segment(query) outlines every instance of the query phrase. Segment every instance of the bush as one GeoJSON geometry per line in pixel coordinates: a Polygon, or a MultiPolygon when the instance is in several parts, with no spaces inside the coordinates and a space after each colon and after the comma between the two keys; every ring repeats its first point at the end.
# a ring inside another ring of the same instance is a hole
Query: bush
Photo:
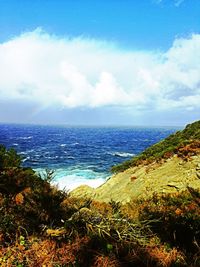
{"type": "Polygon", "coordinates": [[[46,173],[49,175],[44,180],[39,176],[30,168],[24,168],[20,167],[20,159],[14,150],[11,149],[7,151],[2,145],[0,149],[1,166],[0,173],[0,200],[1,204],[0,215],[0,231],[5,236],[13,238],[19,227],[23,227],[30,233],[40,230],[40,225],[44,224],[48,225],[53,224],[62,225],[61,220],[63,216],[62,208],[60,204],[67,196],[65,192],[58,190],[49,183],[50,177],[49,178],[50,173],[46,173]]]}
{"type": "MultiPolygon", "coordinates": [[[[154,220],[151,224],[151,228],[153,232],[157,234],[160,238],[162,242],[166,242],[172,247],[176,246],[182,249],[186,255],[190,256],[195,259],[194,255],[198,256],[199,251],[200,237],[200,192],[190,188],[186,192],[178,195],[171,195],[160,197],[155,196],[150,202],[144,202],[140,204],[140,219],[145,220],[154,220]]],[[[200,260],[199,256],[197,260],[200,260]]]]}
{"type": "Polygon", "coordinates": [[[20,167],[21,163],[21,157],[18,155],[17,155],[16,151],[12,148],[8,150],[2,145],[0,145],[0,170],[7,168],[16,167],[20,167]]]}
{"type": "MultiPolygon", "coordinates": [[[[0,172],[0,267],[15,266],[21,267],[30,266],[47,266],[51,267],[78,266],[84,267],[95,266],[132,266],[143,267],[198,266],[198,252],[200,221],[199,207],[200,203],[200,193],[189,188],[187,193],[178,196],[168,196],[160,199],[155,196],[151,203],[147,202],[135,203],[124,206],[113,201],[107,204],[87,199],[70,198],[65,192],[59,190],[51,185],[52,172],[48,172],[46,177],[42,178],[29,168],[22,168],[15,159],[18,159],[17,155],[12,157],[7,161],[2,160],[0,172]],[[185,251],[185,257],[179,248],[185,251]]],[[[6,158],[9,152],[1,146],[1,159],[6,158]]]]}

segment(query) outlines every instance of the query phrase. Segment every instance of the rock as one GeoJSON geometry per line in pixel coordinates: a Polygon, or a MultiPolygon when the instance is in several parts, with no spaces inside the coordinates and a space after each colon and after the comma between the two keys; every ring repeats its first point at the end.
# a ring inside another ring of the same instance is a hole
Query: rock
{"type": "Polygon", "coordinates": [[[79,210],[80,211],[75,212],[69,220],[72,221],[70,220],[75,221],[81,221],[79,220],[88,221],[92,216],[92,211],[89,209],[85,207],[84,207],[79,210]]]}
{"type": "Polygon", "coordinates": [[[180,188],[176,185],[174,184],[167,184],[167,186],[172,187],[178,189],[180,188]]]}
{"type": "Polygon", "coordinates": [[[196,176],[200,179],[200,172],[196,172],[196,176]]]}
{"type": "Polygon", "coordinates": [[[197,163],[196,170],[199,171],[200,171],[200,163],[197,163]]]}
{"type": "Polygon", "coordinates": [[[70,192],[70,196],[74,197],[85,198],[93,198],[94,196],[94,188],[91,187],[87,185],[82,185],[78,187],[77,188],[70,192]]]}
{"type": "Polygon", "coordinates": [[[54,237],[64,236],[62,235],[66,234],[66,230],[64,228],[54,229],[50,229],[50,228],[46,230],[46,234],[49,236],[54,237]]]}
{"type": "Polygon", "coordinates": [[[192,156],[189,161],[183,163],[183,159],[176,156],[171,158],[159,165],[156,165],[150,162],[149,165],[141,165],[133,167],[122,172],[114,175],[102,185],[98,188],[94,189],[87,187],[80,187],[72,191],[72,195],[76,197],[86,196],[97,201],[104,202],[109,202],[112,200],[118,202],[120,202],[124,204],[133,200],[144,199],[150,199],[155,194],[173,194],[177,192],[181,192],[187,190],[188,185],[193,188],[200,188],[200,170],[196,170],[196,168],[200,168],[200,154],[197,154],[194,159],[192,156]],[[145,172],[148,166],[148,174],[145,172]]]}
{"type": "Polygon", "coordinates": [[[133,182],[138,178],[135,176],[133,176],[130,178],[131,182],[133,182]]]}

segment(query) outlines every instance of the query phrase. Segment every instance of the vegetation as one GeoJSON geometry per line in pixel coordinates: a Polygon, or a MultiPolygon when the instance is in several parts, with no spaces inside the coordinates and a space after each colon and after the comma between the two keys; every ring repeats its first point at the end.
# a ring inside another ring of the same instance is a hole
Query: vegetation
{"type": "MultiPolygon", "coordinates": [[[[0,267],[24,267],[29,266],[34,267],[38,266],[55,267],[93,267],[121,267],[125,266],[150,267],[190,266],[191,267],[200,266],[200,193],[190,188],[184,193],[175,195],[167,195],[159,198],[155,196],[149,201],[142,200],[124,205],[112,201],[108,204],[88,199],[78,199],[70,197],[67,192],[59,190],[50,184],[54,172],[48,171],[45,177],[40,177],[30,168],[21,168],[21,159],[13,149],[7,151],[4,146],[0,146],[0,267]]],[[[173,152],[185,156],[195,152],[198,145],[200,121],[198,123],[187,126],[185,130],[175,134],[154,146],[142,154],[143,160],[150,156],[150,150],[154,159],[163,156],[169,150],[162,154],[161,147],[168,144],[173,145],[173,152]],[[184,142],[185,146],[181,146],[184,142]]]]}
{"type": "Polygon", "coordinates": [[[188,188],[188,191],[181,194],[171,195],[166,195],[162,197],[154,196],[150,204],[144,200],[140,206],[140,219],[149,221],[153,219],[153,223],[150,223],[152,231],[159,237],[161,241],[167,243],[171,247],[179,247],[188,257],[191,261],[195,262],[196,266],[200,266],[200,249],[199,245],[200,239],[200,192],[196,191],[191,188],[188,188]]]}
{"type": "Polygon", "coordinates": [[[175,154],[177,154],[180,156],[185,156],[189,153],[195,153],[195,150],[192,148],[196,146],[200,148],[200,121],[197,121],[193,123],[188,125],[187,125],[185,129],[181,131],[179,131],[171,135],[165,139],[148,148],[140,154],[130,160],[124,162],[118,165],[112,167],[111,171],[115,173],[124,171],[125,170],[129,168],[140,164],[141,163],[147,163],[155,161],[158,161],[164,158],[168,158],[175,154]],[[186,146],[187,145],[193,145],[193,147],[188,146],[188,150],[184,151],[181,150],[181,148],[186,146]]]}

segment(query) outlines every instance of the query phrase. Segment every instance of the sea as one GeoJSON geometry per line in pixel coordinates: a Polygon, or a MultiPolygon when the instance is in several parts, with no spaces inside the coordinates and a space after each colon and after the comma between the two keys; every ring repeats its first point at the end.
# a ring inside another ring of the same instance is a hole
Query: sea
{"type": "Polygon", "coordinates": [[[0,144],[6,145],[6,148],[14,148],[21,156],[23,166],[32,168],[43,176],[46,169],[50,170],[54,170],[54,178],[53,183],[57,184],[60,189],[71,190],[83,184],[93,187],[97,187],[105,182],[111,175],[110,169],[114,165],[130,159],[141,152],[148,147],[163,139],[179,129],[175,127],[85,127],[54,126],[40,125],[8,124],[0,123],[0,144]]]}

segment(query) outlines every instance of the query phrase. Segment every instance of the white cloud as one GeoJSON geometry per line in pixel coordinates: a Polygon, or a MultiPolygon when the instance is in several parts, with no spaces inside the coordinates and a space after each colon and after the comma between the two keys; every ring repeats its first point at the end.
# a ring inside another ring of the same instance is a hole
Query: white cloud
{"type": "Polygon", "coordinates": [[[194,34],[190,37],[175,40],[171,48],[164,53],[159,52],[131,51],[126,51],[110,43],[81,37],[77,38],[61,38],[47,34],[39,29],[23,34],[9,41],[0,44],[0,101],[12,100],[32,102],[36,102],[41,108],[54,107],[70,108],[81,107],[92,108],[106,106],[119,106],[129,108],[131,107],[133,111],[138,110],[158,110],[185,109],[189,110],[199,108],[200,92],[200,35],[194,34]]]}
{"type": "Polygon", "coordinates": [[[178,7],[185,1],[183,0],[176,0],[175,2],[175,6],[178,7]]]}
{"type": "MultiPolygon", "coordinates": [[[[186,0],[173,0],[173,3],[175,7],[179,7],[182,3],[183,5],[183,2],[186,0]]],[[[154,0],[154,3],[159,5],[160,4],[164,3],[166,1],[162,0],[154,0]]]]}

